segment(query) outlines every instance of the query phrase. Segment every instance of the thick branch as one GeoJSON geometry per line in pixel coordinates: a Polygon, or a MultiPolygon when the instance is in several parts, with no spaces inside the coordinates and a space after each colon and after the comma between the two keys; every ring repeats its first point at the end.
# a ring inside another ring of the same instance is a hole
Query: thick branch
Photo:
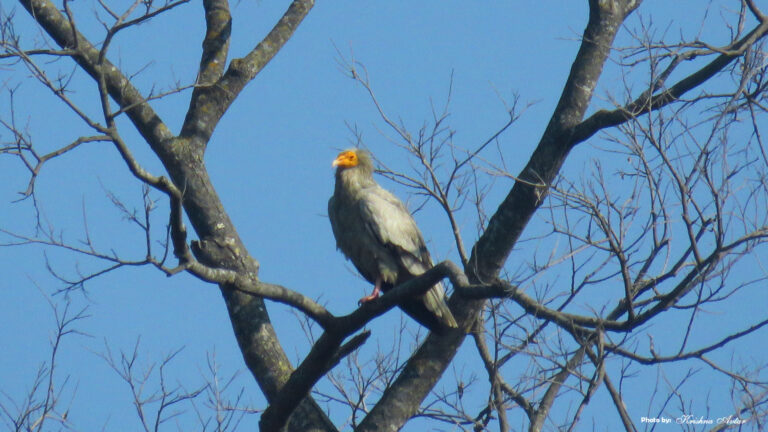
{"type": "MultiPolygon", "coordinates": [[[[196,89],[190,102],[190,106],[180,136],[184,138],[195,138],[194,143],[200,150],[204,149],[219,120],[242,90],[267,64],[287,42],[314,5],[314,0],[294,0],[284,15],[265,38],[249,53],[243,58],[234,59],[223,76],[214,83],[202,82],[203,85],[196,89]]],[[[224,61],[224,48],[222,39],[211,43],[204,55],[203,62],[207,61],[206,54],[213,54],[216,61],[224,61]]],[[[215,73],[205,65],[201,64],[201,72],[206,74],[200,78],[212,78],[215,73]]],[[[218,19],[223,19],[223,12],[219,10],[217,14],[218,19]]],[[[205,8],[207,12],[214,13],[213,6],[205,8]]],[[[222,38],[229,35],[222,33],[215,36],[222,38]]],[[[209,33],[212,25],[209,21],[209,33]]],[[[209,35],[205,37],[207,44],[209,35]]]]}
{"type": "MultiPolygon", "coordinates": [[[[211,85],[222,76],[225,66],[229,47],[232,25],[232,21],[227,0],[204,0],[203,5],[205,10],[206,26],[206,34],[202,45],[203,47],[198,76],[198,86],[211,85]]],[[[192,100],[196,99],[200,86],[193,91],[192,100]]]]}

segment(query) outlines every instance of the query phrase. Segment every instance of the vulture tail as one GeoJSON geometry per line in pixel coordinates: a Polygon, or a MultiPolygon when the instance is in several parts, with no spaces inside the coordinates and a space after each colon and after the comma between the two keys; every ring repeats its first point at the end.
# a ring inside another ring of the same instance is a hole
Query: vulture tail
{"type": "Polygon", "coordinates": [[[400,305],[405,312],[417,321],[431,330],[439,333],[447,328],[457,328],[458,325],[445,300],[444,291],[441,284],[437,284],[424,294],[423,296],[407,300],[400,305]]]}

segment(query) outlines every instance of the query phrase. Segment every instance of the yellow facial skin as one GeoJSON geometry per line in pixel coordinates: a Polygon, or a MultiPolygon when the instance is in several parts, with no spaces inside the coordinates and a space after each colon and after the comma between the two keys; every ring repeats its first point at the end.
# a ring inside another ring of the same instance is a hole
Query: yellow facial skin
{"type": "Polygon", "coordinates": [[[336,167],[347,168],[357,166],[359,162],[358,157],[356,152],[348,150],[348,151],[341,152],[333,162],[331,167],[336,167]]]}

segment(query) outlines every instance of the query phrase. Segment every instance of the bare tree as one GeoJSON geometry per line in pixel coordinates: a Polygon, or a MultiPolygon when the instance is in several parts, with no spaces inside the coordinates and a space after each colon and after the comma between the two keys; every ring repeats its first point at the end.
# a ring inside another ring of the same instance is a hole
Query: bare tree
{"type": "MultiPolygon", "coordinates": [[[[723,364],[713,356],[739,340],[764,331],[767,318],[750,316],[719,334],[710,331],[713,311],[725,312],[732,299],[759,289],[766,275],[747,279],[734,274],[746,266],[757,266],[768,235],[768,159],[761,134],[766,118],[766,55],[762,44],[768,29],[768,18],[753,0],[729,1],[736,9],[723,14],[729,42],[715,46],[702,38],[674,41],[656,35],[651,22],[638,17],[631,26],[624,23],[642,4],[636,0],[588,1],[589,18],[559,100],[524,169],[511,173],[504,156],[504,140],[523,112],[517,101],[508,106],[508,121],[476,147],[455,144],[447,102],[420,131],[411,131],[383,108],[364,67],[354,59],[341,59],[342,66],[367,93],[392,144],[413,157],[410,172],[380,160],[380,172],[444,212],[460,264],[444,260],[428,272],[347,315],[336,314],[296,289],[260,280],[258,261],[249,254],[215,190],[202,159],[219,121],[245,87],[283,47],[313,7],[313,1],[295,0],[267,36],[244,56],[227,61],[233,20],[226,1],[204,0],[206,30],[196,81],[165,91],[142,93],[129,76],[110,60],[110,45],[117,34],[184,6],[189,1],[137,1],[120,12],[105,2],[97,3],[104,30],[98,42],[82,35],[69,1],[18,0],[46,35],[33,46],[18,37],[15,14],[5,11],[1,18],[3,67],[24,68],[87,126],[91,133],[44,154],[35,147],[12,110],[1,122],[11,138],[3,142],[2,154],[16,158],[28,170],[29,181],[23,197],[36,203],[35,183],[46,163],[88,143],[105,142],[113,146],[145,191],[143,211],[133,211],[115,197],[114,203],[143,233],[147,250],[139,260],[100,250],[89,237],[81,244],[67,243],[40,220],[32,235],[3,230],[6,246],[31,244],[67,250],[103,261],[106,267],[71,278],[61,277],[66,291],[117,268],[150,265],[170,276],[185,272],[220,288],[245,362],[269,402],[260,419],[261,430],[337,430],[316,399],[348,410],[347,424],[359,431],[395,431],[415,417],[466,430],[575,430],[595,400],[604,393],[627,432],[653,426],[652,420],[671,418],[685,428],[697,428],[696,418],[680,417],[695,396],[679,389],[701,366],[729,380],[734,404],[727,413],[714,414],[709,429],[764,428],[768,388],[763,365],[723,364]],[[428,334],[418,346],[380,352],[368,362],[355,352],[372,334],[364,326],[408,297],[422,293],[444,277],[454,286],[450,306],[461,328],[441,334],[428,334]],[[295,368],[291,366],[268,317],[265,299],[287,305],[305,317],[312,347],[295,368]],[[69,96],[71,81],[85,78],[50,66],[52,59],[85,72],[98,87],[99,114],[90,113],[69,96]],[[464,342],[471,343],[482,367],[468,377],[454,370],[456,390],[434,390],[464,342]],[[627,405],[631,376],[650,365],[660,372],[647,409],[627,405]],[[178,135],[152,107],[156,100],[188,89],[191,95],[178,135]],[[134,155],[136,145],[123,138],[130,122],[166,171],[158,174],[142,166],[134,155]],[[609,94],[608,103],[592,101],[604,68],[618,70],[626,86],[609,94]],[[166,236],[158,249],[150,215],[159,208],[152,192],[168,199],[166,236]],[[577,145],[593,146],[576,179],[562,168],[577,145]],[[489,190],[499,178],[515,182],[501,203],[488,202],[489,190]],[[477,219],[477,241],[470,245],[458,217],[469,213],[477,219]],[[688,371],[681,378],[664,375],[667,365],[679,365],[688,371]],[[656,347],[654,342],[673,332],[680,343],[656,347]],[[622,28],[632,43],[613,47],[622,28]],[[188,220],[198,240],[191,241],[184,221],[188,220]],[[310,394],[325,376],[329,386],[310,394]],[[474,387],[483,387],[480,405],[474,387]],[[333,370],[342,361],[349,371],[333,370]]],[[[144,378],[133,373],[134,354],[123,354],[120,360],[110,354],[104,358],[132,389],[137,411],[158,398],[136,390],[144,378]]],[[[211,386],[191,391],[162,387],[154,424],[162,423],[167,406],[196,399],[211,386]]],[[[32,411],[44,420],[57,404],[45,403],[32,411]]],[[[232,426],[231,410],[214,429],[232,426]]],[[[14,89],[6,89],[12,109],[14,89]]],[[[69,322],[59,320],[61,336],[69,322]]]]}

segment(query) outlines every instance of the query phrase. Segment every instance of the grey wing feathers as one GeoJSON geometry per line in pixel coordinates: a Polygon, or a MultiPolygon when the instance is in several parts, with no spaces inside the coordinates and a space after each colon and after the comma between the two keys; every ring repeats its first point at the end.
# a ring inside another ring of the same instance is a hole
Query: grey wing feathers
{"type": "MultiPolygon", "coordinates": [[[[402,202],[393,195],[380,187],[376,187],[361,204],[362,210],[370,216],[367,228],[381,243],[394,252],[401,266],[413,276],[418,276],[433,266],[422,236],[415,221],[402,202]]],[[[457,324],[445,301],[445,296],[442,284],[438,283],[429,290],[420,298],[402,305],[403,308],[432,330],[438,330],[443,326],[457,328],[457,324]]]]}
{"type": "Polygon", "coordinates": [[[414,276],[421,274],[432,266],[430,258],[420,231],[413,218],[401,201],[389,192],[377,186],[366,195],[366,199],[361,200],[362,211],[367,214],[370,222],[367,227],[382,244],[397,253],[400,264],[414,276]]]}

